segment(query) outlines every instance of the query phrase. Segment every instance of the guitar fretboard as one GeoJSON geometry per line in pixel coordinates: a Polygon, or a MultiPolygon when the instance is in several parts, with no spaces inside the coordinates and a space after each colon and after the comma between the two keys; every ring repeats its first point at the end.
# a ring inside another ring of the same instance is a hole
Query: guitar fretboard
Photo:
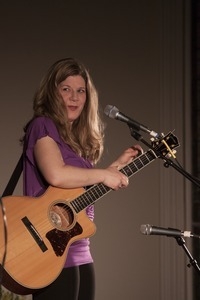
{"type": "MultiPolygon", "coordinates": [[[[71,204],[75,211],[78,213],[92,204],[112,190],[112,189],[102,183],[97,184],[91,187],[84,193],[72,201],[71,200],[71,204]]],[[[128,177],[130,178],[131,176],[153,161],[153,160],[157,158],[156,154],[151,149],[146,152],[135,159],[129,164],[124,167],[120,171],[128,177]]]]}

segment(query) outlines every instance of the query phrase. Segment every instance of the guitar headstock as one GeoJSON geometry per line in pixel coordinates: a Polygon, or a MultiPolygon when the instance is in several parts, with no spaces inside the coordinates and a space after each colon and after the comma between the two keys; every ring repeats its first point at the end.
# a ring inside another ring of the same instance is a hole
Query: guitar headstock
{"type": "Polygon", "coordinates": [[[176,136],[171,132],[168,133],[168,134],[155,140],[156,141],[152,141],[152,146],[156,151],[158,155],[160,152],[160,156],[162,153],[162,156],[173,157],[171,156],[175,157],[176,150],[175,149],[179,146],[179,142],[176,136]]]}

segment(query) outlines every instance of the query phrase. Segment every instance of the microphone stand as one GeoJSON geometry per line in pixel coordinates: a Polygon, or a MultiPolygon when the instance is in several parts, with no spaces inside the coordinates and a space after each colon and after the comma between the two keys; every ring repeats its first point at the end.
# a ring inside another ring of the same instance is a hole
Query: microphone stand
{"type": "MultiPolygon", "coordinates": [[[[133,137],[138,141],[140,141],[155,152],[159,158],[163,159],[164,161],[164,165],[167,169],[170,166],[177,170],[181,174],[199,187],[200,187],[200,182],[198,181],[194,178],[182,168],[173,162],[171,159],[167,158],[154,149],[151,144],[144,140],[140,133],[138,131],[138,127],[137,129],[130,126],[129,126],[131,133],[132,137],[133,137]]],[[[176,240],[179,246],[183,246],[182,247],[189,258],[190,259],[190,263],[186,266],[190,267],[193,266],[200,276],[200,268],[197,263],[197,262],[192,256],[185,244],[185,240],[181,237],[175,237],[176,240]]]]}
{"type": "Polygon", "coordinates": [[[192,256],[185,244],[185,240],[181,237],[175,237],[176,240],[179,246],[183,246],[182,247],[189,258],[190,262],[190,263],[187,264],[187,267],[191,268],[189,267],[193,266],[198,273],[199,275],[200,273],[200,267],[199,267],[197,262],[192,256]]]}

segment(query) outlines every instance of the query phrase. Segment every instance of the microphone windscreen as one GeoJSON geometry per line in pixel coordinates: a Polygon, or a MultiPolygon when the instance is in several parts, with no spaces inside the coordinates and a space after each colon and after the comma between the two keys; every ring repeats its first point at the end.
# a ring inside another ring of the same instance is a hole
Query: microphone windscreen
{"type": "Polygon", "coordinates": [[[115,119],[117,114],[119,111],[116,107],[111,105],[107,105],[104,110],[104,113],[109,117],[115,119]]]}

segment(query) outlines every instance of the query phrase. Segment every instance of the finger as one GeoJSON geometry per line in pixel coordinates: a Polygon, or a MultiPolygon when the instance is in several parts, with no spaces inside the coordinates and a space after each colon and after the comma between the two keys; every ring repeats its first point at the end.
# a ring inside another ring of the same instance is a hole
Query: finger
{"type": "Polygon", "coordinates": [[[131,147],[132,149],[138,151],[140,155],[141,154],[143,153],[143,150],[141,146],[139,145],[135,145],[131,147]]]}
{"type": "Polygon", "coordinates": [[[129,178],[128,177],[124,177],[123,180],[120,185],[122,187],[127,187],[129,183],[129,178]]]}

